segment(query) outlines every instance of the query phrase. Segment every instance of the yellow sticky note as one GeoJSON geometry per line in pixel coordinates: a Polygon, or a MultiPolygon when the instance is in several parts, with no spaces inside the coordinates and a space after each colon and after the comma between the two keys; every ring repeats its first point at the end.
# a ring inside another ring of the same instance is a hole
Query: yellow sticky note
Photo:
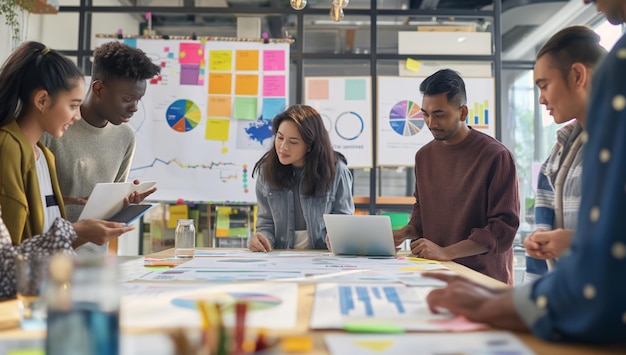
{"type": "Polygon", "coordinates": [[[205,139],[209,140],[220,141],[224,142],[228,140],[230,124],[230,120],[212,118],[208,118],[207,121],[205,135],[205,139]]]}
{"type": "Polygon", "coordinates": [[[417,73],[419,70],[421,66],[421,62],[410,58],[407,58],[405,64],[406,69],[413,72],[417,73]]]}
{"type": "Polygon", "coordinates": [[[209,52],[209,67],[211,71],[228,71],[232,70],[232,50],[213,50],[209,52]]]}
{"type": "Polygon", "coordinates": [[[8,351],[7,355],[45,355],[45,351],[42,349],[20,349],[18,350],[12,350],[8,351]]]}
{"type": "Polygon", "coordinates": [[[416,257],[408,257],[405,259],[411,262],[425,264],[441,264],[441,262],[439,261],[428,259],[416,257]]]}
{"type": "Polygon", "coordinates": [[[307,353],[313,350],[313,339],[309,336],[289,336],[287,337],[283,337],[281,341],[281,350],[288,353],[307,353]]]}
{"type": "Polygon", "coordinates": [[[425,271],[425,268],[421,267],[402,267],[401,266],[400,271],[425,271]]]}
{"type": "Polygon", "coordinates": [[[167,222],[168,228],[176,228],[178,219],[188,219],[188,207],[185,203],[180,205],[169,205],[169,218],[167,222]]]}

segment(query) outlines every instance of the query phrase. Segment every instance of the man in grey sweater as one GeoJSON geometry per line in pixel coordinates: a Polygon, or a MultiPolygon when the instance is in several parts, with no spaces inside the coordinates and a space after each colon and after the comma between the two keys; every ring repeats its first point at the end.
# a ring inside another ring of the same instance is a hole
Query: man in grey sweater
{"type": "MultiPolygon", "coordinates": [[[[97,183],[126,182],[135,149],[135,136],[131,127],[126,124],[137,110],[139,101],[145,93],[147,85],[146,80],[160,73],[160,67],[154,64],[141,50],[113,41],[101,45],[95,50],[90,87],[86,98],[80,108],[82,119],[69,127],[62,138],[56,139],[49,135],[42,136],[42,142],[56,155],[57,173],[69,220],[75,222],[79,217],[89,195],[97,183]]],[[[76,250],[77,254],[90,255],[102,255],[107,253],[108,244],[100,246],[92,243],[87,243],[76,250]]],[[[138,203],[157,189],[153,188],[142,194],[134,193],[128,197],[128,202],[138,203]]]]}

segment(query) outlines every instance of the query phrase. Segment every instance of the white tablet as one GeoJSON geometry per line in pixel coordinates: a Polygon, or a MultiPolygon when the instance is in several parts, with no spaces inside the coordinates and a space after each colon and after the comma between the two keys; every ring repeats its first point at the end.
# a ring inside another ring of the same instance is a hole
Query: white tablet
{"type": "Polygon", "coordinates": [[[118,183],[97,183],[90,195],[86,204],[78,220],[94,218],[99,219],[107,219],[119,212],[124,206],[124,198],[128,196],[135,191],[142,193],[156,185],[156,181],[147,181],[135,186],[132,182],[118,183]]]}
{"type": "Polygon", "coordinates": [[[377,215],[353,215],[331,214],[325,214],[323,215],[332,251],[335,255],[353,255],[376,256],[395,256],[396,250],[394,242],[390,217],[377,215]]]}

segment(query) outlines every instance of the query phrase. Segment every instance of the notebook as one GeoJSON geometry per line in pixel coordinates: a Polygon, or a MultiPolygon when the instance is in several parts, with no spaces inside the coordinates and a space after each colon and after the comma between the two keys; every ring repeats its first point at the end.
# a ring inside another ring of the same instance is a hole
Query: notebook
{"type": "Polygon", "coordinates": [[[332,252],[337,255],[389,256],[395,256],[396,251],[392,231],[391,221],[389,216],[374,215],[353,215],[331,214],[325,214],[323,215],[332,252]]]}

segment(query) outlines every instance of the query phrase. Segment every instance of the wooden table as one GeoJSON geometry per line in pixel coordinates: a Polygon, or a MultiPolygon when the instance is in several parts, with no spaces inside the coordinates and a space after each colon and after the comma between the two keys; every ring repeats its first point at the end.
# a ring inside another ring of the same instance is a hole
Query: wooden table
{"type": "MultiPolygon", "coordinates": [[[[314,350],[308,354],[316,355],[328,354],[324,341],[324,335],[332,332],[326,331],[309,330],[309,324],[314,297],[315,283],[300,283],[298,290],[298,305],[297,324],[294,329],[286,331],[273,332],[278,336],[308,334],[313,338],[314,350]]],[[[515,333],[530,349],[540,355],[611,355],[626,354],[626,346],[612,347],[605,347],[582,345],[567,345],[545,342],[527,333],[515,333]]],[[[0,302],[0,337],[23,337],[44,336],[44,332],[26,332],[19,329],[18,321],[19,315],[16,300],[0,302]]],[[[452,271],[493,287],[507,287],[505,284],[454,262],[444,262],[452,271]]],[[[173,256],[173,250],[168,250],[149,255],[154,258],[164,258],[173,256]]],[[[122,331],[133,333],[143,331],[139,329],[126,329],[122,331]]],[[[337,334],[343,331],[336,331],[337,334]]]]}

